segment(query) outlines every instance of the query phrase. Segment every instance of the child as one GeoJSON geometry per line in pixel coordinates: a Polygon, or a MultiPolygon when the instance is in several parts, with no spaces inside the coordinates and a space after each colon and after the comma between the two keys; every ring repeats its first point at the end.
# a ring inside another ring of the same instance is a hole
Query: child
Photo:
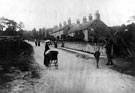
{"type": "Polygon", "coordinates": [[[94,54],[94,56],[96,60],[97,64],[97,68],[99,68],[99,64],[98,66],[99,62],[100,53],[98,49],[94,54]]]}

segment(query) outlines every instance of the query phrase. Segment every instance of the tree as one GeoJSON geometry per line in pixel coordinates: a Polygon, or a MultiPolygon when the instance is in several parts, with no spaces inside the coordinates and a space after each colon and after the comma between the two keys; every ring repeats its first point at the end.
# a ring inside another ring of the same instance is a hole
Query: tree
{"type": "Polygon", "coordinates": [[[5,27],[10,28],[12,28],[15,32],[17,27],[17,22],[16,22],[13,20],[12,20],[2,17],[1,19],[0,17],[0,21],[2,25],[5,25],[5,27]]]}
{"type": "Polygon", "coordinates": [[[40,27],[39,32],[39,36],[38,34],[39,38],[42,38],[42,29],[40,27]]]}
{"type": "MultiPolygon", "coordinates": [[[[15,21],[14,20],[11,20],[4,17],[3,17],[0,18],[0,29],[1,31],[4,31],[5,28],[5,31],[3,35],[17,35],[17,32],[16,31],[23,31],[23,28],[24,28],[24,23],[23,22],[21,22],[19,24],[15,21]]],[[[19,33],[21,33],[19,32],[19,33]]],[[[21,32],[22,33],[22,32],[21,32]]]]}
{"type": "Polygon", "coordinates": [[[21,22],[17,24],[17,28],[20,30],[23,30],[25,27],[23,22],[21,22]]]}
{"type": "Polygon", "coordinates": [[[129,23],[134,23],[135,21],[135,15],[134,15],[129,18],[130,19],[126,21],[129,23]]]}
{"type": "Polygon", "coordinates": [[[37,38],[37,33],[36,28],[33,28],[32,32],[33,38],[37,38]]]}

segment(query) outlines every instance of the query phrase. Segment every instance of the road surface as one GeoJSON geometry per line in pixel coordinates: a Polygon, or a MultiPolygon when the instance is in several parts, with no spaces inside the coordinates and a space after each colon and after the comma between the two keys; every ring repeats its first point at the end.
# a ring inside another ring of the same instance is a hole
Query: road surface
{"type": "Polygon", "coordinates": [[[31,42],[34,48],[34,57],[37,63],[40,64],[41,68],[43,69],[41,78],[39,81],[39,83],[34,86],[35,90],[34,88],[35,93],[135,93],[135,78],[128,75],[122,74],[118,72],[112,70],[108,68],[104,65],[106,63],[102,60],[101,59],[99,66],[100,68],[98,69],[96,68],[95,59],[91,58],[92,59],[88,59],[82,58],[80,57],[75,54],[65,51],[58,49],[54,49],[57,50],[59,52],[58,59],[59,68],[57,70],[53,65],[50,70],[47,70],[45,66],[43,64],[43,60],[44,44],[42,43],[40,47],[37,47],[31,42]]]}

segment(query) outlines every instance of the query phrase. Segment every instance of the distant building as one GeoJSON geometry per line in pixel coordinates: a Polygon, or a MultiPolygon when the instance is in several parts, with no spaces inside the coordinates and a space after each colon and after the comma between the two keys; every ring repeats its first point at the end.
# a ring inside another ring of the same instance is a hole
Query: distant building
{"type": "Polygon", "coordinates": [[[100,15],[98,11],[96,11],[95,15],[95,19],[93,19],[91,14],[89,14],[88,19],[89,19],[88,22],[86,16],[83,17],[83,22],[81,25],[80,22],[79,23],[77,19],[77,24],[72,27],[68,32],[69,35],[71,36],[75,35],[76,32],[81,31],[83,32],[84,36],[84,41],[89,41],[95,38],[102,39],[106,37],[108,33],[109,29],[107,25],[102,21],[100,19],[100,15]]]}
{"type": "Polygon", "coordinates": [[[49,36],[53,31],[53,28],[47,28],[45,31],[45,38],[49,36]]]}
{"type": "Polygon", "coordinates": [[[67,33],[68,31],[67,30],[70,24],[71,25],[72,25],[71,20],[71,18],[69,18],[67,22],[65,20],[63,23],[63,27],[61,23],[60,22],[59,27],[57,26],[54,27],[52,32],[49,34],[55,37],[56,39],[60,38],[58,39],[62,39],[62,35],[67,33]]]}
{"type": "Polygon", "coordinates": [[[55,30],[50,33],[50,35],[55,37],[56,39],[60,39],[63,33],[63,28],[61,28],[56,30],[55,30]]]}
{"type": "Polygon", "coordinates": [[[107,25],[102,21],[101,22],[100,15],[99,11],[96,11],[95,14],[95,19],[93,19],[92,14],[89,14],[88,19],[88,21],[86,16],[83,16],[82,22],[81,24],[79,19],[77,19],[76,23],[72,23],[71,20],[71,18],[69,18],[67,22],[65,20],[63,23],[63,27],[62,24],[59,24],[59,27],[57,26],[54,27],[52,32],[49,34],[55,37],[56,38],[61,38],[62,35],[65,34],[63,35],[68,35],[72,37],[74,37],[75,33],[77,33],[82,32],[80,33],[84,34],[84,41],[90,41],[95,38],[102,39],[106,37],[108,33],[109,29],[107,25]]]}

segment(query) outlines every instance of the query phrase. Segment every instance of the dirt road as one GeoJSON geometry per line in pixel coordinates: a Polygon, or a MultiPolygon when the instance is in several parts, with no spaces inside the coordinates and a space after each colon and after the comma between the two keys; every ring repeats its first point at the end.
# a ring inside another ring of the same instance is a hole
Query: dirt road
{"type": "Polygon", "coordinates": [[[81,58],[72,53],[68,52],[59,49],[55,49],[59,51],[58,60],[59,64],[59,68],[57,70],[53,65],[50,70],[47,70],[45,66],[43,64],[43,60],[44,44],[40,44],[42,45],[39,47],[35,47],[33,42],[30,43],[33,45],[35,53],[34,52],[34,57],[37,63],[40,64],[41,68],[43,69],[42,72],[42,76],[38,83],[35,87],[35,93],[135,93],[135,78],[128,75],[122,74],[118,72],[112,70],[108,68],[104,65],[105,63],[102,59],[100,62],[100,68],[98,69],[96,68],[95,59],[87,59],[81,58]]]}

